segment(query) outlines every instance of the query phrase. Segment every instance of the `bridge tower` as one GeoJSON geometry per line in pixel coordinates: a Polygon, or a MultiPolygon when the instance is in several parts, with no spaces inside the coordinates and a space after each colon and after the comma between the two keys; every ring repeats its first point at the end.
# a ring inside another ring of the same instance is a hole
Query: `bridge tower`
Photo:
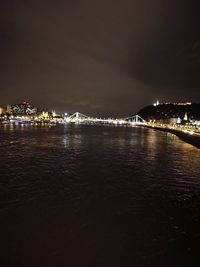
{"type": "Polygon", "coordinates": [[[76,120],[80,119],[79,118],[79,112],[76,112],[75,115],[76,120]]]}
{"type": "Polygon", "coordinates": [[[138,115],[137,115],[123,119],[126,121],[136,125],[144,124],[145,122],[145,120],[141,117],[138,115]]]}

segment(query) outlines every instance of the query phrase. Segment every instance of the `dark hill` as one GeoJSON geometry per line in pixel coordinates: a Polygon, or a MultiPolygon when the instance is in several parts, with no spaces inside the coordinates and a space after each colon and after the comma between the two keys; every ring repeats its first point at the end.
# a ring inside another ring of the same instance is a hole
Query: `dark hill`
{"type": "Polygon", "coordinates": [[[194,120],[200,120],[200,103],[194,103],[192,104],[183,105],[175,104],[160,104],[156,106],[153,105],[147,106],[141,109],[137,114],[139,115],[146,120],[153,119],[158,120],[165,119],[176,118],[180,117],[182,120],[184,116],[187,111],[188,118],[194,120]]]}

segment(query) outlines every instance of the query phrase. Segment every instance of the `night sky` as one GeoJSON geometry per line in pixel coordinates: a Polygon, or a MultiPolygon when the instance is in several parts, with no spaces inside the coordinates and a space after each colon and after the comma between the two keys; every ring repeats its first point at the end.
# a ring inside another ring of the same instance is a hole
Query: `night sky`
{"type": "Polygon", "coordinates": [[[53,108],[59,111],[73,112],[78,111],[88,115],[123,116],[132,115],[145,105],[151,104],[157,99],[164,101],[187,101],[200,102],[200,12],[198,1],[146,0],[64,0],[46,0],[0,0],[0,105],[21,102],[27,100],[39,107],[53,108]]]}

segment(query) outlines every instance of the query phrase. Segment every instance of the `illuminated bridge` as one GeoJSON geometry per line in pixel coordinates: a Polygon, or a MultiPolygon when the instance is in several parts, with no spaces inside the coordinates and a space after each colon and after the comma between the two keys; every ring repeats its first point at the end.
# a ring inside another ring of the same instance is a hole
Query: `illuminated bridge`
{"type": "Polygon", "coordinates": [[[146,124],[146,121],[138,115],[135,115],[130,117],[117,119],[109,118],[108,119],[102,118],[96,118],[85,115],[78,112],[75,112],[75,113],[65,119],[66,122],[79,123],[92,123],[111,124],[116,124],[120,125],[124,124],[133,126],[142,125],[146,124]]]}

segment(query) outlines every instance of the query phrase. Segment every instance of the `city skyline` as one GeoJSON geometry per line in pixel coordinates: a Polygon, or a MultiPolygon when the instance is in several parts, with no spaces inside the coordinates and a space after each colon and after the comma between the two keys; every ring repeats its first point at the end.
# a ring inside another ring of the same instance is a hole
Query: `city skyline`
{"type": "Polygon", "coordinates": [[[26,99],[38,106],[43,106],[63,112],[67,109],[71,112],[80,110],[84,113],[98,114],[115,116],[120,115],[133,114],[142,107],[158,99],[171,102],[200,102],[200,95],[199,90],[200,84],[199,75],[200,41],[198,25],[199,21],[198,6],[195,2],[182,3],[180,8],[178,2],[160,1],[106,1],[76,1],[60,1],[56,3],[52,1],[20,1],[1,1],[0,13],[1,21],[0,68],[1,74],[0,79],[1,101],[3,105],[9,102],[16,103],[26,99]]]}
{"type": "MultiPolygon", "coordinates": [[[[27,101],[22,101],[19,103],[7,103],[6,105],[2,105],[2,103],[0,103],[0,116],[4,115],[19,114],[17,115],[24,114],[29,115],[38,113],[47,112],[58,114],[66,116],[67,115],[71,115],[77,113],[77,111],[74,111],[70,112],[67,108],[63,111],[61,112],[55,109],[56,108],[49,109],[49,108],[44,106],[44,105],[39,107],[34,104],[27,101]],[[24,112],[27,110],[29,112],[24,112]],[[17,111],[15,113],[14,109],[15,110],[17,111]]],[[[165,102],[159,101],[158,99],[153,103],[148,103],[148,105],[142,107],[133,114],[126,114],[128,117],[131,116],[137,115],[137,113],[146,108],[152,107],[165,106],[181,106],[186,107],[195,105],[197,108],[197,110],[200,103],[190,102],[165,102]]],[[[85,116],[89,115],[94,116],[94,114],[88,114],[85,116]]],[[[101,114],[98,115],[101,116],[101,114]]],[[[109,117],[111,116],[106,116],[109,117]]]]}

